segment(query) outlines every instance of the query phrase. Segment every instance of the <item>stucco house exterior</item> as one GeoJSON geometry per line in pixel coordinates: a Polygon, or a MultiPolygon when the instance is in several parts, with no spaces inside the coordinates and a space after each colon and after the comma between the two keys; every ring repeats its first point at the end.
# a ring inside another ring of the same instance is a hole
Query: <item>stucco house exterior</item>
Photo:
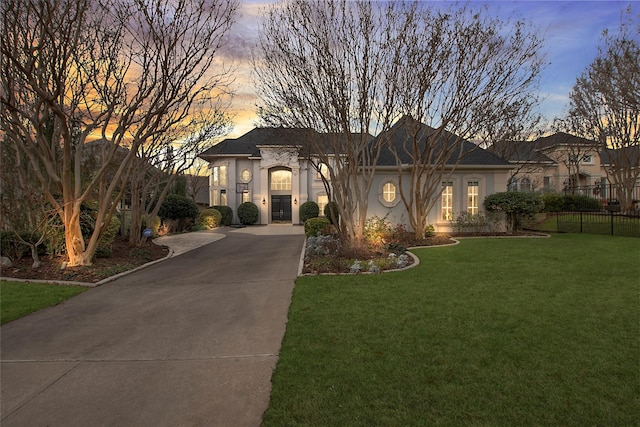
{"type": "MultiPolygon", "coordinates": [[[[198,156],[209,163],[209,205],[228,205],[234,210],[234,221],[237,221],[237,208],[242,202],[252,201],[259,209],[259,224],[288,223],[295,225],[300,223],[299,206],[307,201],[315,201],[320,207],[320,213],[329,201],[320,173],[314,165],[317,161],[304,154],[305,138],[320,135],[310,130],[265,127],[254,129],[238,138],[224,140],[198,156]]],[[[479,213],[483,211],[483,200],[487,195],[506,190],[510,170],[513,165],[494,154],[465,141],[465,151],[469,152],[458,162],[450,179],[443,183],[442,192],[429,217],[429,222],[439,232],[450,231],[451,221],[460,212],[479,213]]],[[[379,161],[375,178],[369,197],[368,216],[387,217],[391,222],[408,224],[408,218],[398,190],[398,169],[394,158],[389,151],[383,153],[379,161]]],[[[389,140],[398,142],[401,136],[396,132],[389,140]]]]}
{"type": "Polygon", "coordinates": [[[575,188],[599,185],[607,182],[607,175],[603,158],[607,157],[601,153],[597,142],[561,132],[557,132],[549,136],[539,138],[532,142],[512,141],[494,145],[488,149],[511,162],[514,166],[509,182],[509,189],[516,191],[533,191],[540,190],[561,192],[568,188],[575,188]]]}

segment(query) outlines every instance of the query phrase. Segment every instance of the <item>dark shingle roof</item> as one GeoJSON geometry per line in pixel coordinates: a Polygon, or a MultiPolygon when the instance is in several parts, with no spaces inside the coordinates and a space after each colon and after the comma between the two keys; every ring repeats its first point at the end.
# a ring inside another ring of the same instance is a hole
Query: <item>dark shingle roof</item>
{"type": "Polygon", "coordinates": [[[554,160],[537,150],[536,142],[520,141],[501,141],[494,144],[487,150],[513,163],[533,162],[536,163],[555,163],[554,160]]]}
{"type": "MultiPolygon", "coordinates": [[[[405,142],[410,140],[410,134],[409,130],[414,127],[418,130],[418,134],[422,144],[427,138],[435,133],[435,129],[421,123],[408,116],[405,116],[394,124],[390,130],[379,135],[376,139],[383,138],[388,139],[388,143],[395,146],[402,164],[410,164],[414,162],[409,154],[404,151],[402,147],[405,142]]],[[[511,164],[495,154],[483,149],[468,141],[464,140],[459,150],[460,155],[453,155],[447,160],[447,164],[452,165],[497,166],[507,166],[511,164]]],[[[396,158],[393,152],[388,148],[383,148],[378,164],[379,166],[392,166],[396,165],[396,158]]],[[[446,131],[437,143],[441,146],[451,143],[459,138],[455,135],[446,131]]],[[[437,146],[434,151],[438,152],[439,148],[437,146]]]]}
{"type": "Polygon", "coordinates": [[[215,145],[199,155],[203,159],[208,160],[215,157],[222,156],[237,156],[260,157],[260,152],[259,146],[299,146],[303,144],[313,137],[317,137],[318,133],[312,130],[278,127],[279,128],[267,127],[265,128],[255,128],[242,136],[234,139],[226,139],[215,145]]]}
{"type": "Polygon", "coordinates": [[[562,132],[558,132],[548,136],[539,138],[533,142],[538,150],[545,150],[545,149],[561,145],[570,145],[574,146],[578,145],[589,146],[594,146],[599,144],[595,141],[562,132]]]}

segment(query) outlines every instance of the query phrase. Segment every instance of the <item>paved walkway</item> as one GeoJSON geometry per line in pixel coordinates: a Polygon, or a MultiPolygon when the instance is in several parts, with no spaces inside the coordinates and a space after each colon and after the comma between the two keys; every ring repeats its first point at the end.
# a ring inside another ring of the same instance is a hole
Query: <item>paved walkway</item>
{"type": "Polygon", "coordinates": [[[259,426],[269,400],[271,374],[276,364],[303,242],[302,228],[289,225],[286,231],[296,233],[283,235],[286,226],[251,227],[188,235],[191,239],[174,241],[177,256],[88,291],[61,304],[3,325],[1,340],[1,426],[259,426]]]}

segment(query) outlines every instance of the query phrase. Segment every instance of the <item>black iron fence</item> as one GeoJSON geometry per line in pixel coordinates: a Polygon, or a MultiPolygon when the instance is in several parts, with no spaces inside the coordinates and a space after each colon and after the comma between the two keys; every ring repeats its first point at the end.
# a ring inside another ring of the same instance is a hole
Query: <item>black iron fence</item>
{"type": "Polygon", "coordinates": [[[563,194],[545,195],[546,213],[541,215],[531,228],[543,231],[549,231],[596,234],[604,234],[618,236],[640,237],[640,185],[630,190],[621,189],[611,184],[605,185],[598,185],[566,188],[563,194]]]}

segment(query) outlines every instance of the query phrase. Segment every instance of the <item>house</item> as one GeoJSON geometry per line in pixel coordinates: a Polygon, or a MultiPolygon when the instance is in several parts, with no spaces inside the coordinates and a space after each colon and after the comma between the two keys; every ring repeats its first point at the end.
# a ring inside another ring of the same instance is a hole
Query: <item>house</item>
{"type": "MultiPolygon", "coordinates": [[[[315,201],[320,207],[320,213],[329,201],[321,176],[322,170],[318,171],[317,164],[304,150],[306,141],[322,135],[312,130],[281,128],[256,128],[238,138],[223,140],[198,156],[209,163],[209,205],[229,205],[237,216],[237,208],[241,203],[250,201],[259,207],[259,224],[282,223],[300,224],[299,206],[306,201],[315,201]]],[[[509,173],[513,165],[494,154],[469,142],[463,142],[463,155],[459,162],[452,159],[447,168],[451,175],[442,185],[442,192],[429,217],[429,223],[434,225],[437,231],[450,231],[451,221],[460,212],[479,213],[483,211],[482,202],[486,196],[495,192],[506,191],[509,173]]],[[[398,184],[398,169],[393,155],[387,150],[382,153],[368,202],[368,216],[386,216],[394,223],[408,223],[405,207],[400,199],[398,184]]],[[[391,143],[400,144],[403,136],[396,127],[387,135],[378,135],[377,138],[387,138],[391,143]]],[[[409,165],[403,165],[404,171],[409,165]]]]}
{"type": "Polygon", "coordinates": [[[510,161],[514,166],[509,182],[509,189],[515,191],[534,191],[538,190],[562,192],[567,189],[594,186],[606,182],[605,157],[601,151],[597,142],[562,132],[558,132],[548,136],[539,138],[532,142],[516,141],[508,141],[495,144],[488,150],[510,161]]]}

